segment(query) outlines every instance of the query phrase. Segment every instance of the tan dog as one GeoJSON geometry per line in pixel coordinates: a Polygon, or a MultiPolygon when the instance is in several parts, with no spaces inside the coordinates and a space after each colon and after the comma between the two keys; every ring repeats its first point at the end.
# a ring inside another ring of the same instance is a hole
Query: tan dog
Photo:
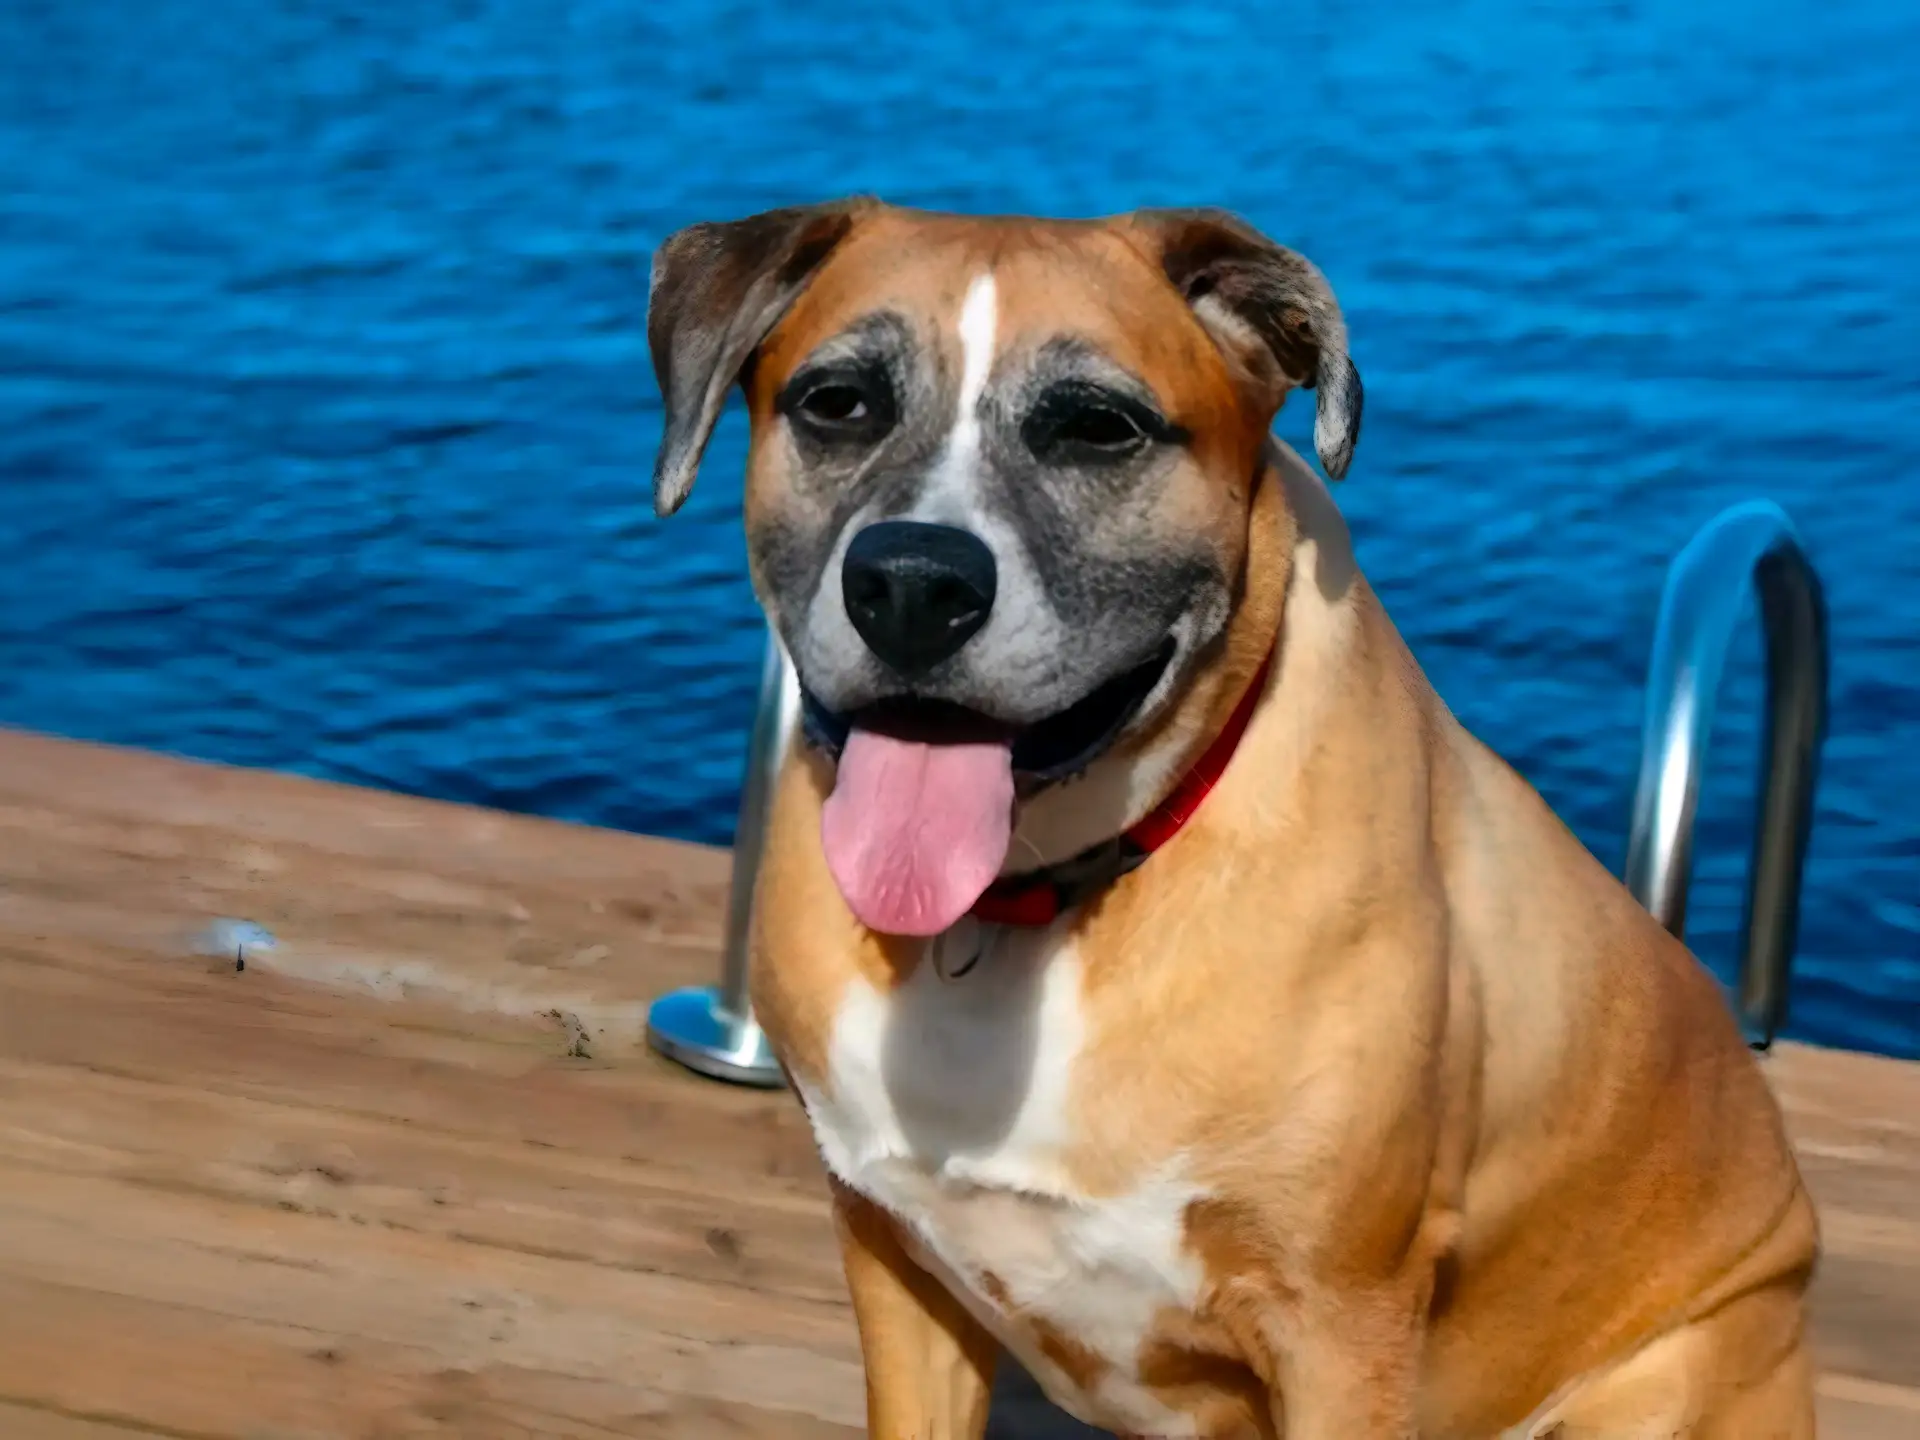
{"type": "Polygon", "coordinates": [[[754,582],[803,679],[810,736],[783,771],[760,882],[754,1003],[803,1101],[830,1171],[877,1437],[979,1437],[997,1348],[1013,1351],[1067,1411],[1127,1434],[1219,1437],[1801,1437],[1814,1433],[1801,1304],[1816,1252],[1815,1223],[1773,1101],[1712,980],[1436,697],[1362,577],[1326,488],[1268,429],[1289,388],[1317,388],[1317,450],[1338,479],[1357,439],[1361,393],[1331,290],[1305,260],[1216,212],[1149,212],[1097,223],[955,218],[851,202],[683,230],[655,258],[649,334],[668,409],[655,498],[663,514],[681,503],[728,388],[743,383],[752,423],[745,512],[754,582]]]}

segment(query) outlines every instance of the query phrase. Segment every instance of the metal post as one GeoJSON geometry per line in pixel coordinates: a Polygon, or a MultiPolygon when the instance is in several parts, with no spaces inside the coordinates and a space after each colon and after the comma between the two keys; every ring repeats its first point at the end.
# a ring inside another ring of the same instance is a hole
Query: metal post
{"type": "Polygon", "coordinates": [[[685,988],[662,997],[649,1009],[647,1039],[657,1051],[704,1075],[739,1084],[775,1089],[784,1083],[780,1068],[751,1012],[747,986],[753,896],[772,791],[799,713],[799,684],[776,636],[769,631],[756,710],[751,731],[735,836],[720,985],[685,988]]]}
{"type": "Polygon", "coordinates": [[[1755,1048],[1767,1049],[1786,1020],[1790,969],[1797,937],[1800,889],[1826,715],[1828,674],[1827,620],[1822,586],[1787,515],[1768,501],[1730,507],[1702,529],[1674,560],[1666,582],[1650,666],[1640,771],[1634,803],[1625,875],[1629,888],[1674,936],[1684,938],[1692,837],[1700,780],[1720,681],[1734,630],[1749,588],[1758,592],[1766,639],[1768,695],[1765,738],[1761,751],[1760,806],[1746,893],[1738,1000],[1739,1016],[1755,1048]]]}

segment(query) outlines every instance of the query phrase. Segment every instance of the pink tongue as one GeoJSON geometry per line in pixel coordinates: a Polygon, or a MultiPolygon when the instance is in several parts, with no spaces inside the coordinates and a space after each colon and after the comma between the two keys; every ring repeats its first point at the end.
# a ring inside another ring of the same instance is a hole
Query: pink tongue
{"type": "Polygon", "coordinates": [[[998,873],[1009,847],[1014,794],[1010,747],[999,744],[929,744],[902,740],[855,728],[848,736],[839,763],[836,785],[823,810],[822,835],[829,869],[852,911],[866,927],[887,934],[929,936],[946,930],[970,909],[998,873]]]}

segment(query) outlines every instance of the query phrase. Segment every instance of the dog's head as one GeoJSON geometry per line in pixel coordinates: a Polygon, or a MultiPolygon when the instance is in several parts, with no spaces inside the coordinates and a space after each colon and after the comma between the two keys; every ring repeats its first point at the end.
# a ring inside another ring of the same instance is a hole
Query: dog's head
{"type": "Polygon", "coordinates": [[[1153,210],[1093,223],[961,218],[851,201],[687,228],[660,247],[653,269],[648,335],[667,410],[654,494],[662,516],[683,503],[729,387],[742,383],[752,419],[745,516],[754,586],[801,676],[811,736],[841,758],[825,829],[829,858],[854,910],[876,928],[919,932],[949,924],[1003,865],[1014,799],[1071,776],[1160,721],[1217,647],[1241,592],[1250,505],[1273,415],[1293,387],[1317,390],[1316,448],[1330,477],[1345,474],[1359,428],[1362,393],[1333,294],[1314,265],[1222,212],[1153,210]]]}

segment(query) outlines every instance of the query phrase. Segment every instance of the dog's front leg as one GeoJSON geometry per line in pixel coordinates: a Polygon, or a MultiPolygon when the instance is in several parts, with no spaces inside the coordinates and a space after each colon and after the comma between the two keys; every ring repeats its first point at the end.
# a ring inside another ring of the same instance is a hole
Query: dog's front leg
{"type": "Polygon", "coordinates": [[[870,1440],[980,1440],[986,1425],[997,1344],[940,1283],[914,1263],[901,1244],[894,1220],[880,1207],[835,1182],[833,1197],[835,1220],[860,1338],[866,1378],[870,1440]]]}
{"type": "Polygon", "coordinates": [[[1395,1288],[1325,1296],[1325,1304],[1291,1315],[1287,1338],[1273,1359],[1274,1378],[1278,1381],[1273,1407],[1276,1433],[1294,1440],[1415,1440],[1420,1334],[1418,1303],[1395,1288]]]}

